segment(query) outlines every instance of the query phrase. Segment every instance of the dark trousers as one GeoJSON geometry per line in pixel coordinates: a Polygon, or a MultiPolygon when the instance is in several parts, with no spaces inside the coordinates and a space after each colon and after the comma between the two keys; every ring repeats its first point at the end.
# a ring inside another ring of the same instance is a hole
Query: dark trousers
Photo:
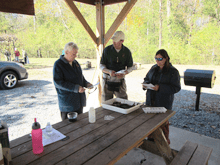
{"type": "MultiPolygon", "coordinates": [[[[67,114],[70,112],[61,112],[61,118],[63,122],[65,119],[67,119],[67,114]]],[[[79,114],[83,113],[83,107],[80,108],[76,111],[73,112],[77,112],[79,114]]]]}

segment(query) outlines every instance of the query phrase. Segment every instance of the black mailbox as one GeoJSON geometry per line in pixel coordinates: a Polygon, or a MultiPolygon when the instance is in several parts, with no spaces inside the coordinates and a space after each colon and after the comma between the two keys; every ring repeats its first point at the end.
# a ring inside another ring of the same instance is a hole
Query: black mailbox
{"type": "Polygon", "coordinates": [[[216,78],[215,73],[215,71],[213,70],[199,70],[191,69],[187,69],[184,73],[184,81],[185,85],[196,86],[211,88],[214,86],[215,78],[216,78]]]}
{"type": "Polygon", "coordinates": [[[202,87],[212,88],[214,85],[216,77],[215,72],[214,70],[201,70],[191,69],[187,69],[184,73],[184,81],[185,85],[194,86],[196,86],[196,92],[197,96],[196,105],[196,110],[199,110],[199,102],[200,98],[201,88],[202,87]]]}

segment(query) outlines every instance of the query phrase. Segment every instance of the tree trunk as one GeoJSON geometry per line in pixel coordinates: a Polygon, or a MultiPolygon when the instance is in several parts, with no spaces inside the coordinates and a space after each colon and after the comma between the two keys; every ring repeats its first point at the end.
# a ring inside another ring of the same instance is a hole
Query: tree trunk
{"type": "Polygon", "coordinates": [[[160,20],[158,21],[160,21],[159,25],[160,23],[159,28],[159,48],[161,48],[162,44],[162,20],[163,22],[162,17],[162,0],[159,0],[159,10],[160,20]]]}
{"type": "MultiPolygon", "coordinates": [[[[171,10],[171,0],[167,0],[167,20],[168,32],[168,36],[167,37],[173,36],[171,34],[170,20],[171,10]]],[[[168,47],[170,47],[170,42],[168,42],[168,47]]]]}
{"type": "MultiPolygon", "coordinates": [[[[65,28],[68,30],[70,35],[74,38],[74,36],[70,29],[69,28],[66,24],[63,17],[62,11],[60,6],[60,2],[57,0],[56,0],[58,9],[61,17],[61,19],[65,28]]],[[[80,5],[81,7],[81,2],[80,5]]]]}
{"type": "Polygon", "coordinates": [[[169,0],[167,0],[167,19],[169,19],[171,12],[171,1],[169,0]]]}

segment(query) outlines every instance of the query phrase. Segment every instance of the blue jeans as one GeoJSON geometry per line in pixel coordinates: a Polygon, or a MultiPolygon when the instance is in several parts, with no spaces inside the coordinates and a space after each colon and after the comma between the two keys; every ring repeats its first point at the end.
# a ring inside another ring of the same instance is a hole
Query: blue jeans
{"type": "Polygon", "coordinates": [[[15,61],[19,62],[19,56],[15,56],[15,61]]]}

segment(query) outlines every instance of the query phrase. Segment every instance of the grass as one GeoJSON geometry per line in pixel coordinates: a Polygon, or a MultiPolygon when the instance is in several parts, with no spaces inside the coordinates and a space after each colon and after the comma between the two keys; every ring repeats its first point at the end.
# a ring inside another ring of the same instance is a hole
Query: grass
{"type": "MultiPolygon", "coordinates": [[[[43,79],[52,78],[52,75],[51,70],[45,70],[45,68],[49,68],[53,67],[53,66],[55,62],[58,58],[29,58],[30,64],[26,64],[25,67],[28,71],[29,75],[29,79],[39,79],[37,80],[43,79]]],[[[80,64],[82,68],[86,68],[86,64],[85,66],[86,61],[90,61],[92,63],[91,66],[94,67],[97,65],[96,62],[98,60],[94,59],[76,59],[80,64]]]]}
{"type": "MultiPolygon", "coordinates": [[[[53,67],[53,66],[55,62],[58,58],[31,58],[29,59],[30,63],[30,64],[25,65],[25,68],[28,69],[40,69],[44,68],[53,67]]],[[[96,65],[96,59],[76,59],[80,64],[82,68],[83,66],[83,64],[87,61],[91,61],[92,63],[92,67],[95,67],[96,65]]]]}
{"type": "MultiPolygon", "coordinates": [[[[58,58],[29,58],[30,64],[26,64],[25,67],[27,69],[41,69],[51,67],[53,67],[54,63],[58,58]]],[[[98,60],[94,59],[76,59],[80,64],[82,68],[86,65],[83,65],[88,61],[90,61],[92,63],[92,67],[95,67],[97,65],[96,62],[98,60]]],[[[7,61],[7,60],[4,56],[0,56],[0,61],[7,61]]],[[[12,59],[13,61],[13,58],[12,59]]]]}

